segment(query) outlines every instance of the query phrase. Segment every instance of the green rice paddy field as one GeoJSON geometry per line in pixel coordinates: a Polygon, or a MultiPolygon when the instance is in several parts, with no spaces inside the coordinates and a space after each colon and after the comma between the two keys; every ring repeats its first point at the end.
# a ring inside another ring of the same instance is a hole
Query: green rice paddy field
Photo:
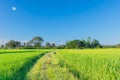
{"type": "Polygon", "coordinates": [[[120,80],[120,49],[92,49],[74,50],[68,50],[64,49],[58,50],[46,50],[42,49],[44,50],[0,50],[0,80],[120,80]],[[46,64],[46,60],[47,62],[49,58],[51,60],[50,64],[46,64]],[[54,53],[52,52],[56,52],[56,54],[54,53]]]}

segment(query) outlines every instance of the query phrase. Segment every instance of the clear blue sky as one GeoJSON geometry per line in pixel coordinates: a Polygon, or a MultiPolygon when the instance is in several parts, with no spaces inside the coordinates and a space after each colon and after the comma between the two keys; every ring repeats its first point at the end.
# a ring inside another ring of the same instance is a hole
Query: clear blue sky
{"type": "Polygon", "coordinates": [[[41,36],[46,41],[59,43],[58,44],[64,43],[68,40],[76,39],[80,39],[84,38],[85,39],[89,36],[92,38],[98,39],[102,44],[113,44],[120,43],[120,0],[0,0],[0,40],[8,40],[13,39],[22,41],[26,40],[30,40],[32,37],[37,36],[41,36]],[[12,8],[14,6],[16,7],[16,11],[13,11],[12,8]]]}

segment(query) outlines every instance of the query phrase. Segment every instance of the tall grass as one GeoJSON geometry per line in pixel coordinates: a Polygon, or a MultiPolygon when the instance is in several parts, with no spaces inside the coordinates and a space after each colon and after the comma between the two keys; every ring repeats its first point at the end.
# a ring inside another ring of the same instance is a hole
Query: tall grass
{"type": "Polygon", "coordinates": [[[1,51],[0,52],[0,80],[24,80],[26,74],[34,63],[35,63],[37,59],[41,57],[45,51],[28,51],[20,50],[22,51],[16,50],[10,50],[4,51],[5,50],[1,51]]]}
{"type": "Polygon", "coordinates": [[[57,54],[60,61],[60,65],[63,67],[67,67],[70,72],[74,74],[73,75],[81,80],[120,80],[120,49],[96,49],[92,50],[88,49],[89,50],[57,50],[58,54],[57,54]]]}

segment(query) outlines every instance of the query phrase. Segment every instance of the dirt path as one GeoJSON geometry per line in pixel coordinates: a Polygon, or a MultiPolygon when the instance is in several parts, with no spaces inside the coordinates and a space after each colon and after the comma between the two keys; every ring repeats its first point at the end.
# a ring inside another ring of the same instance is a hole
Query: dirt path
{"type": "Polygon", "coordinates": [[[59,66],[59,61],[55,54],[54,55],[51,51],[51,53],[47,53],[44,57],[38,60],[38,61],[27,75],[27,80],[78,80],[71,74],[73,73],[70,73],[64,66],[64,68],[59,66]]]}

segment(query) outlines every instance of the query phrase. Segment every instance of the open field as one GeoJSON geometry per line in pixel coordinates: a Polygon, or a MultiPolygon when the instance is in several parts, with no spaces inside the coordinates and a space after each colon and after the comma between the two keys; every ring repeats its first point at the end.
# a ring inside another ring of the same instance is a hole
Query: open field
{"type": "Polygon", "coordinates": [[[55,50],[44,50],[44,49],[42,50],[1,50],[0,53],[0,80],[120,80],[120,49],[92,49],[74,50],[67,49],[55,50]],[[44,53],[48,51],[56,51],[56,54],[52,53],[54,52],[46,53],[44,56],[43,52],[44,53]],[[51,60],[50,64],[43,65],[49,59],[51,60]]]}
{"type": "Polygon", "coordinates": [[[92,50],[59,50],[58,53],[58,57],[60,61],[60,65],[63,67],[67,67],[68,70],[75,76],[81,80],[120,80],[120,49],[92,49],[94,50],[90,49],[92,50]]]}
{"type": "Polygon", "coordinates": [[[42,54],[46,51],[41,51],[25,50],[4,50],[0,51],[0,80],[23,80],[25,77],[25,75],[27,72],[36,61],[36,60],[44,55],[42,54]]]}

